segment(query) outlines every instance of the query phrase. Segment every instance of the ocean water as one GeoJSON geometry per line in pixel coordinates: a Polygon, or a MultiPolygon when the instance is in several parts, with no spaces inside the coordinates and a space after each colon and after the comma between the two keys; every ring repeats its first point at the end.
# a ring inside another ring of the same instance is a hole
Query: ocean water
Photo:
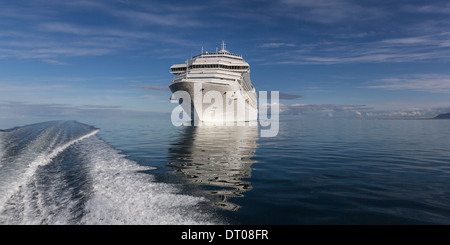
{"type": "Polygon", "coordinates": [[[280,116],[280,129],[277,137],[260,137],[260,128],[247,126],[222,127],[206,126],[174,127],[170,121],[170,115],[158,115],[145,118],[86,118],[75,121],[55,121],[28,123],[0,131],[0,224],[269,224],[450,224],[450,120],[384,120],[316,119],[304,117],[280,116]]]}

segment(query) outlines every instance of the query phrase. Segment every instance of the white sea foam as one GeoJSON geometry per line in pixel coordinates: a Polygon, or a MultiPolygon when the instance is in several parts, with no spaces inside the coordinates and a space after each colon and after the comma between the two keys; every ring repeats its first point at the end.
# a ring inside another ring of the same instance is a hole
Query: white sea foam
{"type": "Polygon", "coordinates": [[[176,186],[169,184],[154,182],[154,176],[140,171],[152,169],[151,168],[142,166],[133,161],[127,159],[107,144],[96,137],[92,137],[83,142],[83,154],[91,164],[91,173],[93,180],[93,192],[90,199],[86,202],[86,213],[83,217],[82,224],[213,224],[210,214],[204,213],[200,210],[198,204],[206,200],[202,198],[178,194],[176,186]]]}
{"type": "MultiPolygon", "coordinates": [[[[14,196],[21,195],[26,195],[22,199],[27,200],[26,196],[29,192],[21,192],[21,189],[31,182],[39,166],[47,165],[55,157],[70,146],[84,139],[96,134],[100,130],[95,130],[80,137],[58,146],[58,140],[61,135],[61,129],[54,130],[53,128],[46,129],[36,138],[28,143],[26,149],[23,149],[19,155],[15,156],[14,160],[10,163],[6,163],[6,160],[0,158],[0,160],[4,161],[0,169],[0,215],[4,213],[8,201],[13,202],[14,196]]],[[[33,224],[33,219],[27,219],[28,206],[24,204],[23,217],[23,223],[33,224]]],[[[16,132],[7,132],[4,134],[9,134],[8,136],[2,135],[2,140],[5,137],[14,137],[16,132]]],[[[0,217],[0,224],[6,221],[9,217],[0,217]]],[[[20,128],[16,130],[24,130],[20,128]]]]}
{"type": "Polygon", "coordinates": [[[27,126],[9,131],[1,132],[2,150],[0,173],[0,224],[149,224],[215,224],[219,223],[212,213],[202,210],[202,203],[206,201],[204,198],[180,194],[178,185],[156,182],[152,174],[142,172],[153,168],[139,165],[137,162],[130,160],[99,138],[94,136],[98,131],[86,125],[74,122],[50,122],[41,124],[27,126]],[[67,176],[70,172],[61,172],[64,167],[68,168],[73,167],[74,174],[82,174],[81,183],[75,182],[68,183],[67,176]],[[49,166],[53,159],[57,160],[54,165],[49,166]],[[55,157],[62,154],[60,159],[55,157]],[[72,191],[74,187],[79,191],[72,191]]]}
{"type": "Polygon", "coordinates": [[[4,154],[4,132],[0,131],[0,169],[2,168],[3,164],[2,158],[4,154]]]}

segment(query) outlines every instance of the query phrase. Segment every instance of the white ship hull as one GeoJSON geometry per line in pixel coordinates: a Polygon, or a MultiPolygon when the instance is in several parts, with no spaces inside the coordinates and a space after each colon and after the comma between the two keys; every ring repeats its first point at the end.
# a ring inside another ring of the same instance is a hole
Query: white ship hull
{"type": "Polygon", "coordinates": [[[192,120],[197,120],[205,122],[212,122],[217,124],[223,122],[247,122],[256,121],[258,117],[258,111],[256,102],[254,102],[252,106],[249,96],[246,96],[246,92],[240,88],[238,82],[222,85],[210,83],[204,81],[186,80],[173,83],[168,87],[174,94],[171,98],[178,101],[186,113],[190,116],[192,120]],[[190,103],[184,98],[179,102],[180,96],[177,97],[177,91],[185,91],[189,95],[190,103]]]}

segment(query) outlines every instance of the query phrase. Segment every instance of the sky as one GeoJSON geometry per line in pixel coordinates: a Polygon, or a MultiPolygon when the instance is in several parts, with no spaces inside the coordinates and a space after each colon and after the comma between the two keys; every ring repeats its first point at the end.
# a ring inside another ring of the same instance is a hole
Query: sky
{"type": "Polygon", "coordinates": [[[48,117],[54,118],[77,117],[81,115],[124,116],[136,116],[145,113],[170,113],[176,105],[170,103],[168,86],[174,77],[170,72],[170,65],[181,63],[205,50],[213,53],[224,40],[228,51],[241,55],[250,64],[252,81],[258,91],[280,91],[281,97],[279,104],[281,113],[287,115],[318,115],[326,117],[377,118],[417,118],[430,117],[450,111],[450,1],[383,0],[290,0],[270,1],[254,0],[200,1],[183,1],[81,0],[77,1],[41,0],[0,1],[0,120],[19,118],[48,117]]]}

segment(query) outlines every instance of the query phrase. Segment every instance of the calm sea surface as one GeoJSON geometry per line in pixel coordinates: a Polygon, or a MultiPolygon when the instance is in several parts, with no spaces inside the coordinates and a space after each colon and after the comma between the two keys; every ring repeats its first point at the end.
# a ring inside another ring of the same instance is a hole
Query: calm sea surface
{"type": "Polygon", "coordinates": [[[147,118],[89,119],[66,122],[53,122],[28,126],[0,132],[0,190],[3,197],[0,201],[0,223],[13,224],[241,224],[450,224],[450,120],[363,120],[313,119],[294,117],[281,117],[278,137],[262,138],[258,127],[174,127],[170,121],[170,116],[159,115],[147,118]],[[96,135],[95,127],[101,129],[96,135]]]}

